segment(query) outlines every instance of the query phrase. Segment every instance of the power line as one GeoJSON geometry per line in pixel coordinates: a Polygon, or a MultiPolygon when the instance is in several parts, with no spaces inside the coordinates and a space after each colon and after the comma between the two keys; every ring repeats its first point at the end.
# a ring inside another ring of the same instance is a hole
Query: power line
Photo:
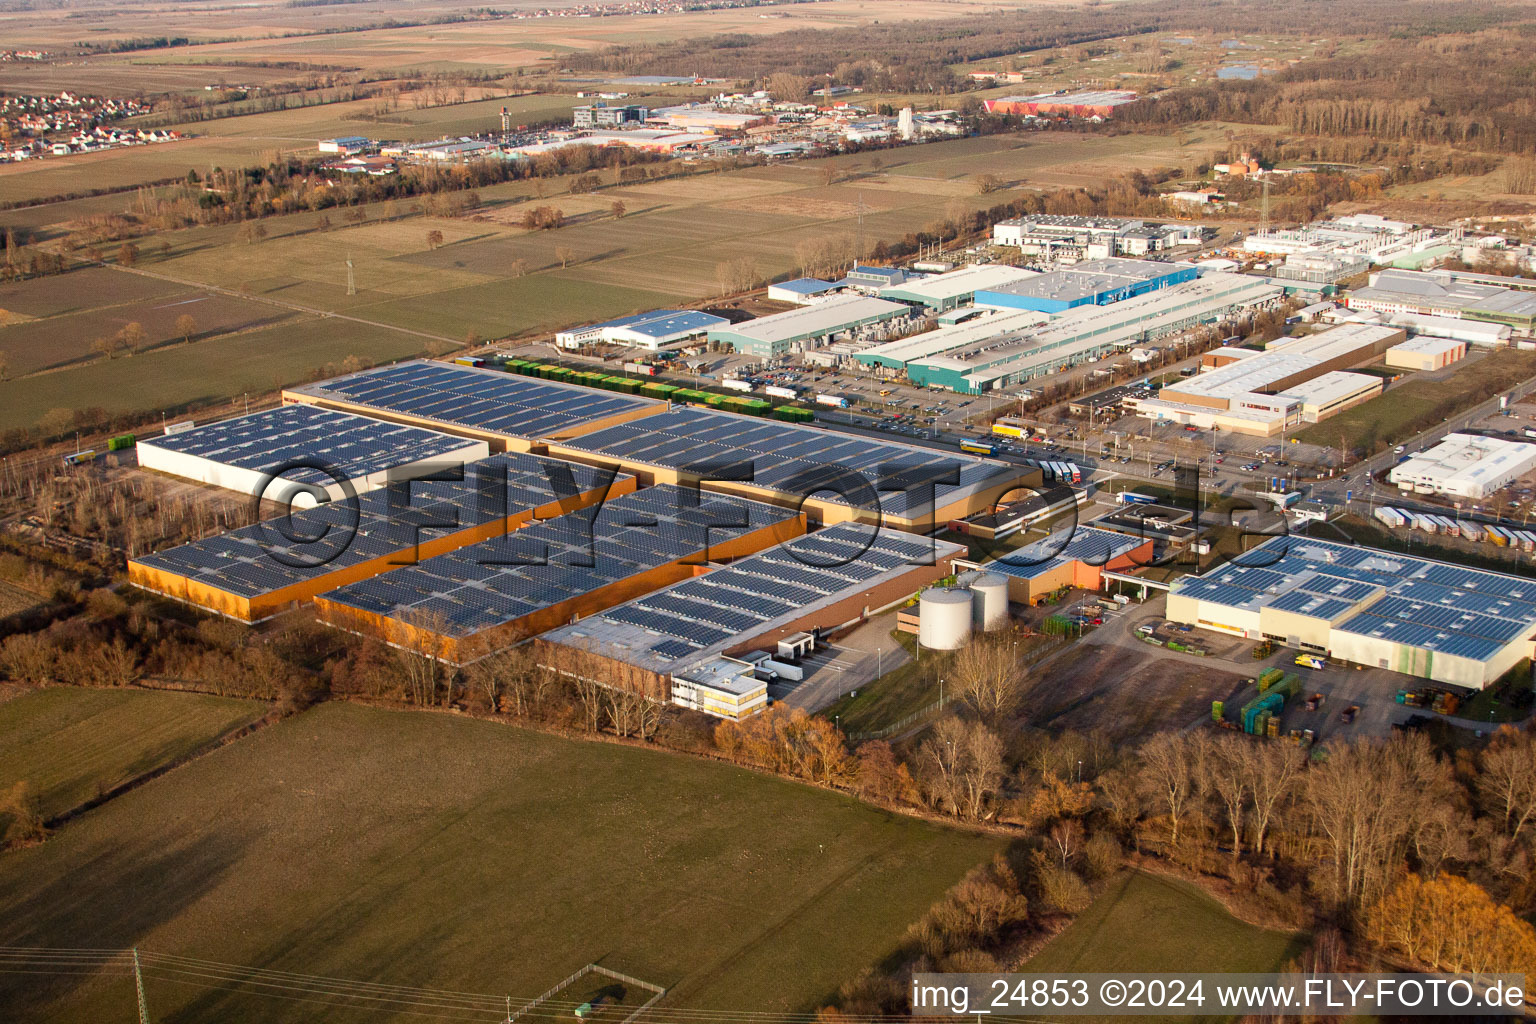
{"type": "MultiPolygon", "coordinates": [[[[149,1024],[145,981],[157,981],[234,994],[335,1007],[442,1019],[504,1022],[513,998],[509,995],[454,991],[297,973],[134,949],[0,947],[0,974],[30,975],[134,977],[141,1024],[149,1024]]],[[[661,1024],[814,1024],[816,1013],[664,1007],[647,1011],[644,1020],[661,1024]]],[[[568,1020],[578,1001],[547,999],[517,1016],[521,1019],[568,1020]]],[[[845,1015],[850,1024],[908,1024],[918,1018],[905,1014],[884,1015],[845,1015]]],[[[1008,1016],[998,1020],[1028,1024],[1049,1024],[1036,1018],[1008,1016]]]]}

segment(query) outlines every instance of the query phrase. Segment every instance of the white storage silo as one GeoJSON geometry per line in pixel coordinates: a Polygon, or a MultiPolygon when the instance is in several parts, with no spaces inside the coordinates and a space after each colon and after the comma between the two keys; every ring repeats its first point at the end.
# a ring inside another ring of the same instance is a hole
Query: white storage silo
{"type": "Polygon", "coordinates": [[[972,630],[972,594],[969,590],[932,588],[922,593],[919,600],[919,642],[921,646],[936,650],[954,650],[960,648],[969,640],[972,630]]]}
{"type": "Polygon", "coordinates": [[[1009,607],[1009,590],[1007,577],[991,572],[981,572],[967,583],[973,595],[973,628],[988,632],[1007,627],[1010,622],[1009,607]]]}

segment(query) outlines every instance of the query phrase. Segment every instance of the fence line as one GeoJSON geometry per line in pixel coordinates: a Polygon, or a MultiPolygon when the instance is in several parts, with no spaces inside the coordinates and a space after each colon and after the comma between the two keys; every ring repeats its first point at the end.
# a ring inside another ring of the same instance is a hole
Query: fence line
{"type": "Polygon", "coordinates": [[[849,732],[849,740],[856,742],[860,742],[868,740],[883,739],[900,731],[937,712],[942,706],[941,701],[936,701],[911,713],[894,723],[881,729],[863,732],[849,732]]]}

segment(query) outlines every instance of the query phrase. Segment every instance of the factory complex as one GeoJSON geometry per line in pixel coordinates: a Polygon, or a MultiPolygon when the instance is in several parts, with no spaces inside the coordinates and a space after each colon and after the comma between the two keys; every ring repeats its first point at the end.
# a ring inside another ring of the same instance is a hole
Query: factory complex
{"type": "Polygon", "coordinates": [[[1261,639],[1359,664],[1475,689],[1489,686],[1533,653],[1532,635],[1536,632],[1536,582],[1506,574],[1466,568],[1433,560],[1304,537],[1281,537],[1270,539],[1213,571],[1175,581],[1168,597],[1167,614],[1170,620],[1255,640],[1261,639]]]}
{"type": "Polygon", "coordinates": [[[1198,272],[1192,264],[1156,262],[1116,258],[1103,258],[1075,266],[975,291],[974,301],[977,305],[1051,313],[1061,313],[1080,306],[1105,305],[1194,280],[1198,272]]]}
{"type": "Polygon", "coordinates": [[[1018,248],[1022,254],[1052,259],[1088,259],[1118,256],[1141,256],[1186,244],[1196,244],[1204,239],[1204,230],[1200,225],[1186,222],[1162,223],[1137,219],[1067,215],[1038,214],[998,221],[992,228],[993,245],[1018,248]]]}
{"type": "Polygon", "coordinates": [[[1451,271],[1439,270],[1423,272],[1388,268],[1370,276],[1368,287],[1353,290],[1347,300],[1348,308],[1386,314],[1410,314],[1476,321],[1504,326],[1516,334],[1530,338],[1536,331],[1536,295],[1528,290],[1528,284],[1517,279],[1501,279],[1487,275],[1472,275],[1470,279],[1451,271]],[[1508,285],[1492,283],[1500,280],[1509,281],[1508,285]]]}
{"type": "MultiPolygon", "coordinates": [[[[138,587],[247,623],[305,607],[326,624],[459,666],[554,629],[539,651],[585,649],[580,630],[639,631],[632,671],[605,679],[712,714],[735,718],[761,709],[767,679],[797,671],[792,664],[736,657],[763,645],[809,651],[819,630],[836,629],[909,597],[944,572],[942,562],[962,549],[926,536],[952,519],[992,510],[1005,493],[1040,483],[1039,469],[691,406],[661,402],[452,363],[411,361],[293,389],[281,409],[166,435],[188,453],[239,451],[251,472],[267,472],[262,452],[275,459],[337,449],[336,435],[376,438],[394,473],[386,484],[264,522],[129,560],[129,580],[138,587]],[[423,469],[430,454],[432,477],[414,477],[399,467],[423,469]]],[[[621,648],[608,646],[601,655],[612,662],[621,648]]]]}
{"type": "MultiPolygon", "coordinates": [[[[953,347],[912,358],[906,342],[926,346],[924,334],[886,347],[872,346],[853,353],[852,361],[892,371],[897,362],[904,364],[906,377],[914,384],[973,394],[984,394],[1049,375],[1078,364],[1125,352],[1149,341],[1218,320],[1237,311],[1263,307],[1280,299],[1281,289],[1242,274],[1209,273],[1194,277],[1191,271],[1188,278],[1147,293],[1103,304],[1077,304],[1030,328],[1021,320],[991,320],[1002,332],[989,336],[980,328],[952,336],[960,340],[953,347]]],[[[1002,309],[1040,315],[1005,302],[1002,309]]]]}
{"type": "Polygon", "coordinates": [[[959,569],[993,573],[1006,578],[1009,599],[1014,603],[1034,605],[1043,597],[1064,587],[1098,590],[1102,587],[1104,571],[1128,570],[1151,565],[1154,543],[1152,537],[1134,536],[1090,526],[1075,525],[1060,530],[991,561],[980,563],[957,558],[954,565],[959,569]]]}
{"type": "Polygon", "coordinates": [[[910,308],[900,303],[857,294],[845,294],[836,296],[795,309],[734,324],[721,325],[708,331],[708,342],[731,346],[737,352],[772,361],[818,348],[827,338],[908,315],[910,308]]]}
{"type": "Polygon", "coordinates": [[[1298,338],[1281,338],[1263,349],[1223,348],[1202,357],[1203,373],[1165,386],[1157,394],[1127,399],[1126,406],[1148,419],[1177,422],[1205,429],[1224,429],[1255,436],[1272,436],[1292,426],[1318,422],[1382,393],[1384,381],[1376,375],[1348,372],[1347,368],[1370,364],[1407,339],[1402,329],[1370,324],[1348,324],[1298,338]]]}

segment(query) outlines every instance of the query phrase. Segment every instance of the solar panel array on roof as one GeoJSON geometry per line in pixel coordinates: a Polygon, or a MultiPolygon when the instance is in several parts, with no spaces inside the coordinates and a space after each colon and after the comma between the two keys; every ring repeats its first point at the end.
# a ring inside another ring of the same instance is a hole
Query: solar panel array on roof
{"type": "Polygon", "coordinates": [[[416,614],[434,617],[433,631],[460,638],[495,627],[627,578],[707,552],[710,546],[796,516],[791,510],[726,495],[701,494],[667,484],[610,500],[599,507],[545,521],[493,541],[472,545],[381,576],[342,587],[322,595],[327,601],[400,620],[416,614]]]}
{"type": "Polygon", "coordinates": [[[473,429],[506,436],[537,438],[557,433],[580,424],[656,405],[655,401],[455,364],[414,361],[364,371],[292,390],[297,394],[333,399],[386,412],[417,417],[453,427],[473,429]]]}
{"type": "Polygon", "coordinates": [[[506,453],[467,464],[462,480],[414,480],[359,495],[355,501],[336,501],[261,523],[138,558],[137,562],[241,597],[254,598],[291,585],[312,581],[357,564],[414,548],[417,543],[605,486],[610,477],[602,470],[524,454],[506,453]]]}
{"type": "MultiPolygon", "coordinates": [[[[466,440],[415,426],[387,423],[357,415],[303,405],[287,405],[196,427],[179,433],[146,439],[142,445],[261,473],[274,472],[299,459],[319,461],[346,479],[356,479],[394,467],[442,456],[464,449],[466,440]]],[[[296,468],[283,473],[283,479],[330,485],[332,477],[317,470],[296,468]]]]}
{"type": "MultiPolygon", "coordinates": [[[[895,569],[930,564],[936,553],[934,540],[850,523],[838,525],[790,542],[545,634],[547,640],[580,646],[596,641],[596,649],[622,658],[625,648],[643,667],[673,672],[672,664],[759,632],[777,619],[798,614],[841,593],[866,587],[895,569]]],[[[959,547],[940,543],[941,553],[959,547]]]]}
{"type": "Polygon", "coordinates": [[[1173,584],[1174,594],[1250,610],[1270,607],[1330,620],[1367,601],[1356,613],[1332,628],[1340,632],[1389,640],[1400,644],[1477,660],[1488,660],[1512,642],[1536,633],[1536,581],[1388,552],[1308,538],[1276,537],[1201,577],[1187,577],[1173,584]]]}
{"type": "Polygon", "coordinates": [[[980,487],[1013,471],[996,463],[817,429],[746,418],[692,407],[683,407],[581,436],[566,445],[585,452],[670,468],[751,466],[753,484],[787,494],[819,497],[873,510],[876,502],[886,513],[914,517],[927,512],[931,503],[924,484],[934,482],[934,494],[941,505],[959,491],[980,487]],[[952,478],[956,483],[935,483],[952,478]]]}

